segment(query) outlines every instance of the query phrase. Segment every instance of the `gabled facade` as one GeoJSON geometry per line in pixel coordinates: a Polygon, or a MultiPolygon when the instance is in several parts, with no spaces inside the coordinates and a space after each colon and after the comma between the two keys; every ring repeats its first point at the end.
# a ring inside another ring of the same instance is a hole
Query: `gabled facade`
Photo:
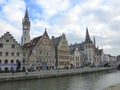
{"type": "Polygon", "coordinates": [[[74,48],[72,45],[68,47],[70,47],[70,68],[80,68],[82,64],[82,60],[80,52],[78,47],[76,43],[74,48]]]}
{"type": "Polygon", "coordinates": [[[25,54],[22,48],[14,38],[9,32],[7,32],[1,37],[0,38],[0,71],[5,71],[6,72],[15,70],[14,71],[18,70],[17,69],[18,63],[19,61],[20,67],[19,71],[20,70],[25,70],[25,62],[26,64],[25,59],[25,54]]]}
{"type": "Polygon", "coordinates": [[[28,49],[29,49],[30,53],[29,51],[29,57],[28,57],[29,59],[28,63],[28,67],[36,70],[36,69],[38,70],[43,69],[41,70],[46,69],[55,69],[55,51],[54,46],[52,40],[51,41],[46,31],[45,29],[45,31],[42,36],[41,36],[34,38],[28,43],[23,46],[28,49]]]}
{"type": "Polygon", "coordinates": [[[54,41],[55,52],[56,56],[55,54],[56,62],[56,67],[57,69],[61,69],[70,68],[70,57],[69,59],[70,52],[67,40],[65,34],[63,34],[59,37],[55,37],[57,38],[52,37],[53,43],[54,41]]]}

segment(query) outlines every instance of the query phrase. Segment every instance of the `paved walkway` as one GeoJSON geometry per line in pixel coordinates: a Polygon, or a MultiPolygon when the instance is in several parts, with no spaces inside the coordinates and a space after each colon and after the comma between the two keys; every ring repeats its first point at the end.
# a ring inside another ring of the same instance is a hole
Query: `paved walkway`
{"type": "Polygon", "coordinates": [[[115,84],[117,85],[113,85],[105,89],[106,90],[120,90],[120,84],[115,84]]]}
{"type": "Polygon", "coordinates": [[[50,70],[35,72],[28,72],[27,76],[25,73],[26,72],[14,73],[14,75],[11,73],[0,73],[0,82],[4,81],[17,80],[33,79],[38,78],[44,78],[53,77],[66,76],[71,75],[75,74],[73,75],[77,74],[88,73],[97,72],[109,70],[115,69],[110,67],[108,68],[88,68],[74,69],[59,70],[50,70]]]}

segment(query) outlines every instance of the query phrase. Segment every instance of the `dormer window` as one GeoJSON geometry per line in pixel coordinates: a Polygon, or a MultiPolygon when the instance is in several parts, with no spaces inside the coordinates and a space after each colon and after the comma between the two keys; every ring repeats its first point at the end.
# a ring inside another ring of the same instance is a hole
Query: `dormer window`
{"type": "Polygon", "coordinates": [[[6,42],[9,42],[9,40],[6,40],[6,42]]]}

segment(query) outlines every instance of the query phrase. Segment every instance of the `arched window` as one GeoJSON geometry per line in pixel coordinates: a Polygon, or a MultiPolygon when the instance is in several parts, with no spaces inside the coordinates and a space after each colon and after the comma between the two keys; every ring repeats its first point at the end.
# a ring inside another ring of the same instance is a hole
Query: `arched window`
{"type": "Polygon", "coordinates": [[[16,64],[20,61],[17,59],[16,62],[16,64]]]}
{"type": "Polygon", "coordinates": [[[8,64],[8,60],[7,59],[3,62],[6,64],[8,64]]]}
{"type": "Polygon", "coordinates": [[[15,63],[14,62],[13,58],[11,61],[11,64],[15,63]]]}
{"type": "Polygon", "coordinates": [[[6,68],[5,66],[4,71],[7,72],[9,71],[7,66],[6,68]]]}

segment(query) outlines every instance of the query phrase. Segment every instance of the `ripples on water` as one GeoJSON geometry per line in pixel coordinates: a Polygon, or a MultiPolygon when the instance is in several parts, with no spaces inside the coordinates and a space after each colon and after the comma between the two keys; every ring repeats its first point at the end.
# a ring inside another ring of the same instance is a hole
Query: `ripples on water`
{"type": "Polygon", "coordinates": [[[21,81],[16,81],[4,82],[0,83],[0,90],[102,90],[107,87],[115,84],[120,83],[120,71],[113,71],[115,72],[104,73],[106,72],[102,73],[104,72],[99,73],[85,74],[73,76],[63,77],[56,78],[40,79],[31,80],[21,81]]]}

